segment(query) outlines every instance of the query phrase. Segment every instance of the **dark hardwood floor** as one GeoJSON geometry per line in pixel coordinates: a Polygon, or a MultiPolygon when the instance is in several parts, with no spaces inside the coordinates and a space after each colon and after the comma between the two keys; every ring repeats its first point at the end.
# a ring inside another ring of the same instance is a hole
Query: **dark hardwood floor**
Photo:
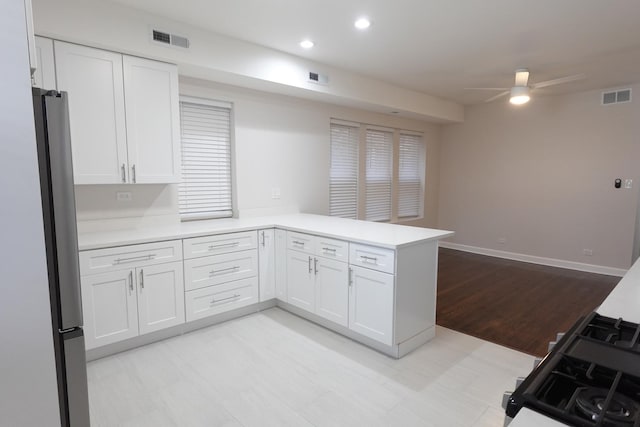
{"type": "Polygon", "coordinates": [[[437,324],[467,334],[530,354],[540,356],[546,354],[548,342],[554,340],[557,332],[564,332],[581,317],[597,308],[619,281],[619,277],[608,276],[520,262],[440,248],[439,261],[437,303],[437,324]]]}

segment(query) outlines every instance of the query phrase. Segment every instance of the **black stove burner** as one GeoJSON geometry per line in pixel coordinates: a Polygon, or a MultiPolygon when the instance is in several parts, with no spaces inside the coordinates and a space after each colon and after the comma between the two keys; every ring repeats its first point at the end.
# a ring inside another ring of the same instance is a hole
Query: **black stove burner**
{"type": "Polygon", "coordinates": [[[614,393],[607,407],[607,398],[609,390],[602,388],[589,388],[585,387],[579,391],[576,401],[576,406],[579,413],[586,418],[595,422],[603,418],[601,425],[606,426],[633,425],[637,418],[640,411],[639,405],[629,398],[619,393],[614,393]]]}

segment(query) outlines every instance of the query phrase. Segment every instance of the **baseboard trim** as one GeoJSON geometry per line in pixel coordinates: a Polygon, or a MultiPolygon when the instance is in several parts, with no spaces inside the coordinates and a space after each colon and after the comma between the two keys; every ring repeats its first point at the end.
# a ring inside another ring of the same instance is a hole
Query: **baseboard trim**
{"type": "Polygon", "coordinates": [[[517,253],[484,248],[442,241],[439,241],[439,246],[445,248],[452,249],[484,255],[501,258],[537,264],[574,270],[620,277],[624,276],[628,270],[623,269],[597,265],[575,262],[557,259],[541,257],[517,253]]]}

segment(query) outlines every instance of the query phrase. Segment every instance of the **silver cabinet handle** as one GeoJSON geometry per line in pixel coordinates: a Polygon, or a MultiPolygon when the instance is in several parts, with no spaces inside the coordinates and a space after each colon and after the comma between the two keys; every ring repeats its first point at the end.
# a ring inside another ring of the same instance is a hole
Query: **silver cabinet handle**
{"type": "Polygon", "coordinates": [[[360,256],[363,261],[363,262],[367,262],[377,264],[377,257],[371,257],[362,255],[360,256]]]}
{"type": "Polygon", "coordinates": [[[318,273],[318,267],[317,269],[318,259],[316,258],[314,258],[314,274],[317,275],[318,273]]]}
{"type": "Polygon", "coordinates": [[[331,248],[323,247],[322,249],[324,253],[328,253],[328,252],[334,255],[336,255],[337,250],[335,248],[331,248]]]}
{"type": "Polygon", "coordinates": [[[133,183],[136,183],[136,168],[135,163],[132,167],[132,179],[133,183]]]}
{"type": "Polygon", "coordinates": [[[133,270],[130,270],[129,273],[129,290],[130,296],[133,291],[133,270]]]}
{"type": "Polygon", "coordinates": [[[312,260],[313,258],[309,256],[308,259],[308,272],[311,273],[313,272],[312,265],[312,260]]]}
{"type": "Polygon", "coordinates": [[[240,294],[234,294],[234,295],[229,297],[223,298],[216,300],[215,298],[211,300],[210,305],[213,305],[220,302],[233,299],[240,297],[240,294]]]}
{"type": "Polygon", "coordinates": [[[293,243],[292,244],[304,247],[305,243],[304,242],[300,242],[300,241],[295,240],[291,242],[293,243]]]}
{"type": "Polygon", "coordinates": [[[262,241],[262,246],[265,247],[265,233],[264,229],[261,233],[262,241]]]}
{"type": "Polygon", "coordinates": [[[210,276],[212,276],[219,273],[223,273],[223,272],[239,270],[240,268],[240,266],[235,266],[227,268],[218,270],[213,270],[210,272],[210,276]]]}
{"type": "Polygon", "coordinates": [[[121,167],[121,172],[122,182],[125,183],[126,183],[126,170],[124,162],[121,167]]]}
{"type": "Polygon", "coordinates": [[[348,273],[348,283],[349,287],[352,287],[353,285],[353,269],[350,267],[349,266],[348,273]]]}
{"type": "Polygon", "coordinates": [[[144,278],[143,269],[140,269],[140,280],[141,292],[143,288],[144,290],[144,278]]]}
{"type": "Polygon", "coordinates": [[[213,250],[219,248],[230,247],[234,247],[239,245],[241,243],[236,241],[236,242],[220,244],[216,245],[209,245],[208,248],[209,250],[213,250]]]}
{"type": "Polygon", "coordinates": [[[115,265],[132,262],[139,261],[144,261],[151,260],[156,257],[156,254],[147,254],[149,255],[144,255],[140,256],[124,258],[118,258],[113,261],[112,264],[115,265]]]}

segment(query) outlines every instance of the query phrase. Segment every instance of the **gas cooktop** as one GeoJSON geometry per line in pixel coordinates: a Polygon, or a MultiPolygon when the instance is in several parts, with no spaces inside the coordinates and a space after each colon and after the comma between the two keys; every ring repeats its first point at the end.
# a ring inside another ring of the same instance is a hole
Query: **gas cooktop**
{"type": "Polygon", "coordinates": [[[574,325],[534,371],[524,381],[510,397],[506,411],[508,416],[514,417],[521,407],[526,407],[571,425],[580,426],[628,426],[640,427],[640,325],[592,313],[574,325]]]}

